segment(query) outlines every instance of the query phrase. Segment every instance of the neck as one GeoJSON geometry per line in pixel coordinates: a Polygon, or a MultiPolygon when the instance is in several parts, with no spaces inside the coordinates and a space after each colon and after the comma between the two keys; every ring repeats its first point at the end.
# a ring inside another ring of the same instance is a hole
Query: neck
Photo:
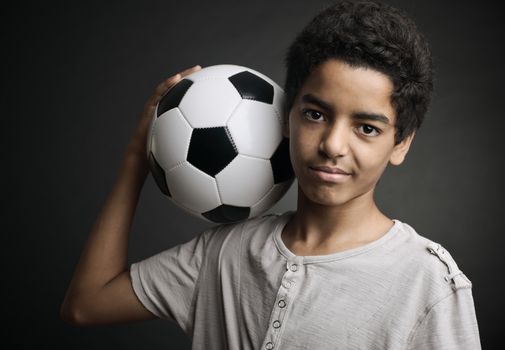
{"type": "Polygon", "coordinates": [[[340,205],[331,206],[323,205],[310,201],[299,188],[298,195],[297,211],[286,227],[285,232],[286,239],[292,244],[307,250],[340,250],[364,244],[379,238],[391,228],[393,222],[378,209],[373,199],[373,190],[340,205]]]}

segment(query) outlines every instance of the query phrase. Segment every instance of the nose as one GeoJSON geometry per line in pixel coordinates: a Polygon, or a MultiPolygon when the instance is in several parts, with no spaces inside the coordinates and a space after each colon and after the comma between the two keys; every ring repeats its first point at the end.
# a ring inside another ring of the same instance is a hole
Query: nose
{"type": "Polygon", "coordinates": [[[349,151],[349,137],[350,129],[343,123],[339,123],[335,122],[323,133],[322,138],[320,144],[319,151],[325,156],[332,159],[346,155],[349,151]]]}

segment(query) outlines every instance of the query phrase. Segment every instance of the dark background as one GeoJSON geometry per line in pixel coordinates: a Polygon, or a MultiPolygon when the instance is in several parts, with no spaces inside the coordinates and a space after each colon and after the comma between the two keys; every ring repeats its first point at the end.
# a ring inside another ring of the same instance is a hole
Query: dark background
{"type": "MultiPolygon", "coordinates": [[[[59,320],[59,309],[89,231],[114,181],[122,156],[146,99],[161,80],[185,68],[198,64],[205,66],[228,63],[247,66],[266,74],[282,85],[284,80],[283,56],[288,45],[301,28],[330,1],[267,1],[205,2],[187,1],[58,2],[20,3],[2,10],[3,54],[3,119],[7,124],[2,133],[4,190],[8,211],[4,219],[3,232],[4,310],[8,333],[15,344],[27,346],[56,345],[74,349],[105,348],[167,348],[190,349],[190,340],[174,324],[160,320],[104,327],[76,328],[59,320]]],[[[501,342],[504,306],[503,289],[503,184],[503,117],[504,105],[503,32],[499,2],[432,1],[388,1],[410,12],[431,43],[436,67],[436,84],[432,106],[404,164],[387,170],[377,189],[377,202],[388,215],[408,223],[424,236],[440,243],[450,251],[460,267],[473,283],[473,292],[483,348],[490,349],[501,342]]],[[[209,224],[183,213],[163,196],[150,175],[142,192],[130,237],[129,263],[137,261],[174,245],[188,241],[209,224]]],[[[278,212],[296,207],[294,186],[272,210],[278,212]]]]}

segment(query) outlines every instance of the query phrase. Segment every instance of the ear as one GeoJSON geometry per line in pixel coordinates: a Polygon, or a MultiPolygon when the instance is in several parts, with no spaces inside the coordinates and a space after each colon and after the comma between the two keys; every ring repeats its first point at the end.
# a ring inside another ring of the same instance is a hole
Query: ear
{"type": "Polygon", "coordinates": [[[415,131],[408,136],[403,139],[399,144],[395,145],[392,152],[389,160],[392,165],[400,165],[404,160],[409,149],[413,139],[415,135],[415,131]]]}

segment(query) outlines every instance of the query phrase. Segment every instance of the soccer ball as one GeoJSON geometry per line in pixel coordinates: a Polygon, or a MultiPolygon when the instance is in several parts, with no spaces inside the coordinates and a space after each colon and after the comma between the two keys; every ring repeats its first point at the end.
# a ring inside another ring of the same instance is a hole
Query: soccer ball
{"type": "Polygon", "coordinates": [[[289,154],[288,140],[282,136],[282,111],[284,100],[284,92],[275,82],[266,76],[249,68],[235,65],[216,65],[204,68],[187,76],[171,88],[159,101],[150,124],[147,142],[147,154],[151,172],[160,190],[178,206],[202,219],[216,223],[234,222],[257,216],[272,207],[288,190],[294,179],[289,154]]]}

